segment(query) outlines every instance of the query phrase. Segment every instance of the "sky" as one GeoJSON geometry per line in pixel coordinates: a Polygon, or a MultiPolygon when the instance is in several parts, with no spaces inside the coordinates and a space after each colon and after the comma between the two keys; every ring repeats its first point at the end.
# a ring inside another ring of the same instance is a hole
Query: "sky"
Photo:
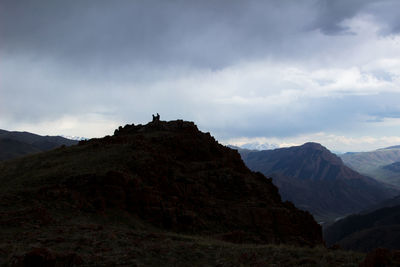
{"type": "Polygon", "coordinates": [[[365,151],[400,144],[400,0],[268,0],[258,1],[216,0],[212,1],[178,0],[83,0],[17,0],[0,0],[0,129],[23,130],[45,135],[68,135],[88,137],[99,137],[112,134],[119,125],[147,123],[157,111],[163,120],[181,119],[194,121],[202,131],[211,133],[220,143],[236,145],[262,145],[274,147],[297,145],[310,141],[318,142],[334,151],[365,151]]]}

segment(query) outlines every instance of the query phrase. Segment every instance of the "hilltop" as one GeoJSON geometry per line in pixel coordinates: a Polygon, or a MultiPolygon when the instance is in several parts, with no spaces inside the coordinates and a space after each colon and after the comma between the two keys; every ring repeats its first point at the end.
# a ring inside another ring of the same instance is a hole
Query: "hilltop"
{"type": "MultiPolygon", "coordinates": [[[[16,261],[28,260],[35,255],[44,261],[51,258],[61,262],[67,259],[79,262],[102,264],[106,265],[120,263],[132,265],[149,261],[153,264],[159,260],[171,261],[175,256],[179,262],[185,262],[185,255],[178,255],[175,251],[184,251],[191,260],[204,261],[204,243],[221,251],[242,251],[233,244],[254,244],[241,247],[254,252],[261,246],[267,250],[289,251],[300,246],[322,246],[321,228],[309,213],[298,209],[290,202],[282,202],[277,189],[268,178],[247,168],[236,151],[221,145],[208,133],[201,133],[193,122],[179,121],[156,121],[143,125],[127,125],[116,130],[113,136],[82,141],[76,146],[64,147],[0,164],[0,215],[0,241],[0,258],[16,261]],[[282,245],[295,247],[264,247],[267,245],[282,245]],[[145,246],[150,246],[156,254],[152,254],[145,246]],[[198,250],[201,256],[191,255],[198,250]]],[[[314,257],[313,261],[326,261],[324,249],[320,249],[308,252],[307,257],[314,257]]],[[[330,258],[329,263],[348,262],[352,255],[343,253],[336,259],[330,258]]],[[[233,257],[238,261],[242,252],[238,254],[214,256],[225,261],[233,257]]],[[[250,262],[262,258],[264,254],[259,255],[244,261],[250,262]]],[[[282,254],[277,260],[282,261],[291,259],[282,254]]]]}

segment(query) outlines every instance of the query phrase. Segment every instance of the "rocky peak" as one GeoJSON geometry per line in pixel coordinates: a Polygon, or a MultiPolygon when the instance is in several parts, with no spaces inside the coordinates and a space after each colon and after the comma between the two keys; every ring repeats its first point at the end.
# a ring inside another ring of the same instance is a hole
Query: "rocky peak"
{"type": "MultiPolygon", "coordinates": [[[[279,243],[309,245],[322,244],[321,229],[309,213],[298,209],[291,203],[282,201],[277,189],[268,178],[259,173],[252,172],[243,163],[238,152],[220,144],[208,133],[201,132],[194,123],[180,120],[172,121],[155,120],[145,125],[128,125],[118,128],[112,136],[80,142],[78,146],[58,150],[56,156],[43,154],[39,160],[52,168],[48,178],[44,177],[39,167],[37,178],[35,173],[30,174],[31,184],[25,184],[33,190],[41,184],[35,180],[48,181],[45,186],[39,188],[36,198],[47,203],[65,203],[64,198],[74,199],[75,210],[95,212],[106,214],[111,210],[114,215],[118,211],[130,214],[151,225],[167,231],[202,234],[233,242],[279,243]]],[[[29,163],[42,166],[32,158],[29,163]]],[[[14,179],[3,179],[17,181],[19,177],[14,174],[14,179]]],[[[24,171],[19,169],[23,176],[24,171]]]]}
{"type": "Polygon", "coordinates": [[[318,150],[325,151],[323,150],[328,150],[325,147],[318,143],[314,142],[307,142],[302,145],[302,147],[307,148],[318,150]]]}
{"type": "Polygon", "coordinates": [[[126,135],[138,133],[161,132],[176,132],[183,131],[195,133],[198,132],[197,126],[192,122],[180,120],[170,121],[164,121],[156,120],[144,125],[139,124],[139,125],[130,124],[123,126],[125,127],[120,126],[119,128],[115,130],[114,134],[115,136],[122,135],[126,135]]]}
{"type": "Polygon", "coordinates": [[[299,146],[299,150],[305,150],[309,155],[312,155],[312,153],[310,154],[310,151],[317,155],[335,165],[343,165],[343,163],[341,159],[333,153],[331,152],[325,147],[318,143],[310,142],[309,142],[299,146]]]}

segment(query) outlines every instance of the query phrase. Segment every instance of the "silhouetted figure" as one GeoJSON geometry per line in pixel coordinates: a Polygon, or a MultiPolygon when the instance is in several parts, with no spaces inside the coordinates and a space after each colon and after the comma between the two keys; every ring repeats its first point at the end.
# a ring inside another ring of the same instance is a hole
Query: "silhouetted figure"
{"type": "Polygon", "coordinates": [[[153,120],[151,121],[155,122],[159,122],[160,120],[160,115],[157,113],[156,117],[154,114],[152,114],[153,120]]]}

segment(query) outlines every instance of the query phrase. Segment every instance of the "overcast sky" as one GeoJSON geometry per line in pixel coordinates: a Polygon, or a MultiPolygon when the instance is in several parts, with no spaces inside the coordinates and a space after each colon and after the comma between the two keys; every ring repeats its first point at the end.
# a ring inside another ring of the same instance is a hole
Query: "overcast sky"
{"type": "Polygon", "coordinates": [[[181,119],[194,121],[202,131],[208,131],[224,144],[267,143],[282,146],[299,144],[309,141],[319,142],[334,151],[362,151],[400,144],[400,0],[274,0],[254,1],[216,0],[212,1],[170,0],[121,0],[115,1],[83,0],[0,0],[0,128],[8,130],[25,130],[40,134],[97,137],[111,134],[119,125],[145,123],[151,120],[151,114],[158,112],[163,120],[181,119]]]}

